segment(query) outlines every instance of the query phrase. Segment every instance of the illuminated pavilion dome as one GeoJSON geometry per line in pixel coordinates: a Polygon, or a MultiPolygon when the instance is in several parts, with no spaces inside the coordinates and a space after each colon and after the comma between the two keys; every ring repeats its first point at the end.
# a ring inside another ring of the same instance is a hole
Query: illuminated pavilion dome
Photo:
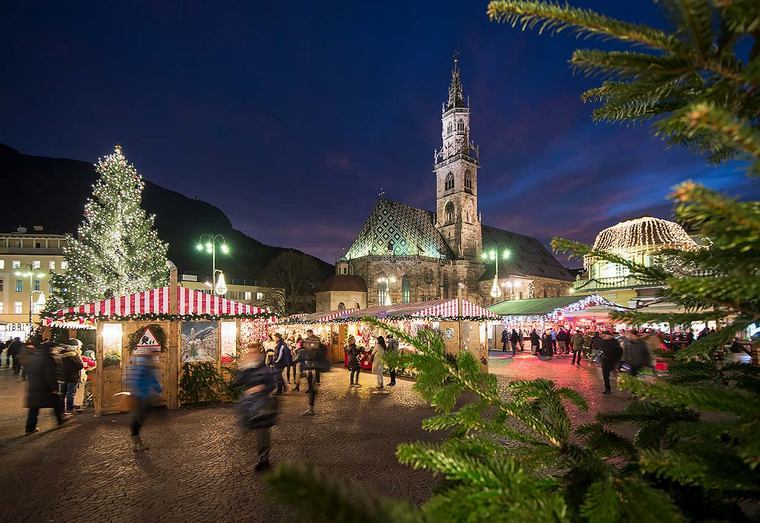
{"type": "Polygon", "coordinates": [[[601,231],[597,236],[593,246],[594,250],[613,251],[625,251],[655,248],[673,248],[687,250],[694,250],[698,248],[697,244],[686,232],[681,226],[674,222],[654,217],[643,217],[625,221],[601,231]]]}

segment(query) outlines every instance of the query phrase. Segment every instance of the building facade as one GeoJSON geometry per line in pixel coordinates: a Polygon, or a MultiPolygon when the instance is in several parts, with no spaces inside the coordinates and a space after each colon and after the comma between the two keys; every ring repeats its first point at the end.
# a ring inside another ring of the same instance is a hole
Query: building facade
{"type": "MultiPolygon", "coordinates": [[[[447,99],[442,108],[442,147],[434,151],[433,171],[435,176],[435,212],[417,208],[385,198],[381,195],[352,245],[336,265],[336,274],[360,277],[366,283],[366,306],[415,302],[456,297],[460,287],[467,299],[482,305],[504,300],[568,294],[573,278],[537,239],[484,225],[478,206],[479,150],[471,138],[470,105],[464,94],[458,60],[454,59],[447,99]],[[509,250],[510,258],[483,261],[483,252],[509,250]]],[[[326,295],[322,297],[322,307],[333,306],[335,301],[326,295]]],[[[321,292],[330,292],[327,285],[321,292]]]]}
{"type": "MultiPolygon", "coordinates": [[[[238,280],[232,279],[226,282],[227,291],[224,295],[225,298],[237,301],[248,305],[265,308],[269,307],[273,309],[276,308],[277,301],[283,295],[282,290],[267,286],[262,282],[250,280],[238,280]]],[[[178,279],[181,286],[211,294],[210,277],[205,278],[192,274],[181,274],[178,279]]]]}
{"type": "Polygon", "coordinates": [[[19,227],[16,232],[0,234],[0,339],[18,336],[24,338],[29,332],[30,316],[33,323],[38,320],[38,315],[50,294],[50,274],[64,272],[68,269],[62,252],[68,236],[45,233],[42,227],[19,227]]]}
{"type": "MultiPolygon", "coordinates": [[[[596,238],[592,248],[614,254],[626,260],[648,267],[652,265],[661,250],[666,249],[693,251],[701,248],[681,226],[674,222],[652,217],[643,217],[625,221],[601,231],[596,238]]],[[[662,286],[641,280],[630,273],[629,267],[590,256],[585,256],[584,261],[585,272],[573,283],[574,290],[581,293],[596,293],[619,305],[634,308],[646,305],[658,299],[663,289],[662,286]]]]}

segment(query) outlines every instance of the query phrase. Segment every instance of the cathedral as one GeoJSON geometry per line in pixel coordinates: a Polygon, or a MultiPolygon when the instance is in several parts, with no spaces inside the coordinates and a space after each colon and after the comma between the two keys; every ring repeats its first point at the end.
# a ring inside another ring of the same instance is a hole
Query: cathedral
{"type": "Polygon", "coordinates": [[[464,95],[458,61],[455,57],[447,99],[442,108],[442,146],[434,154],[434,163],[436,204],[434,212],[386,199],[381,195],[351,247],[336,263],[336,274],[317,288],[317,311],[406,303],[456,297],[460,286],[469,300],[484,305],[505,300],[556,296],[568,294],[573,277],[536,238],[484,225],[478,207],[479,150],[471,139],[469,102],[464,95]]]}

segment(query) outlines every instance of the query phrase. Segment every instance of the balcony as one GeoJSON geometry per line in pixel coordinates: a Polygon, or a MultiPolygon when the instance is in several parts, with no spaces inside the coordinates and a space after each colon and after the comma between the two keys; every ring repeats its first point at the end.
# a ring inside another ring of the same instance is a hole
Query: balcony
{"type": "Polygon", "coordinates": [[[573,284],[574,291],[593,292],[600,290],[625,289],[652,287],[657,287],[662,285],[654,283],[643,281],[638,277],[630,275],[620,276],[576,280],[573,284]]]}

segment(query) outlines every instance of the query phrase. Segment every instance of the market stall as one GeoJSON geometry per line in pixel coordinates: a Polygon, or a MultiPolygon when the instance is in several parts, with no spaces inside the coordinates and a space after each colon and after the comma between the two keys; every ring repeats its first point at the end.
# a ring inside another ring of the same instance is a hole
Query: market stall
{"type": "Polygon", "coordinates": [[[210,362],[218,367],[236,360],[239,348],[266,338],[269,324],[275,320],[267,310],[176,285],[176,276],[170,286],[140,292],[59,310],[42,319],[43,330],[55,327],[69,329],[96,329],[96,368],[94,377],[93,398],[96,415],[116,411],[115,394],[123,390],[128,367],[133,355],[155,356],[163,391],[158,403],[171,409],[179,407],[179,381],[183,366],[210,362]]]}
{"type": "MultiPolygon", "coordinates": [[[[461,298],[450,299],[404,304],[371,307],[364,309],[334,311],[286,318],[277,326],[288,336],[303,336],[306,330],[310,329],[325,342],[328,347],[331,362],[344,362],[343,350],[349,336],[355,336],[358,345],[369,351],[374,347],[376,336],[385,334],[382,328],[366,322],[365,318],[377,318],[414,337],[421,329],[431,329],[439,331],[443,336],[448,352],[456,353],[462,350],[468,350],[478,355],[482,362],[487,365],[486,333],[488,323],[501,320],[497,315],[480,306],[461,298]]],[[[367,360],[363,365],[367,369],[371,365],[367,360]]],[[[401,343],[401,350],[410,348],[401,343]]]]}
{"type": "Polygon", "coordinates": [[[501,331],[505,329],[522,331],[526,338],[533,328],[541,333],[550,328],[558,329],[564,327],[569,329],[596,330],[606,327],[610,322],[610,313],[616,310],[623,310],[618,305],[598,295],[578,295],[519,300],[509,300],[490,306],[489,311],[498,315],[503,320],[498,324],[493,326],[493,331],[489,333],[489,347],[493,349],[497,348],[501,338],[501,331]]]}

